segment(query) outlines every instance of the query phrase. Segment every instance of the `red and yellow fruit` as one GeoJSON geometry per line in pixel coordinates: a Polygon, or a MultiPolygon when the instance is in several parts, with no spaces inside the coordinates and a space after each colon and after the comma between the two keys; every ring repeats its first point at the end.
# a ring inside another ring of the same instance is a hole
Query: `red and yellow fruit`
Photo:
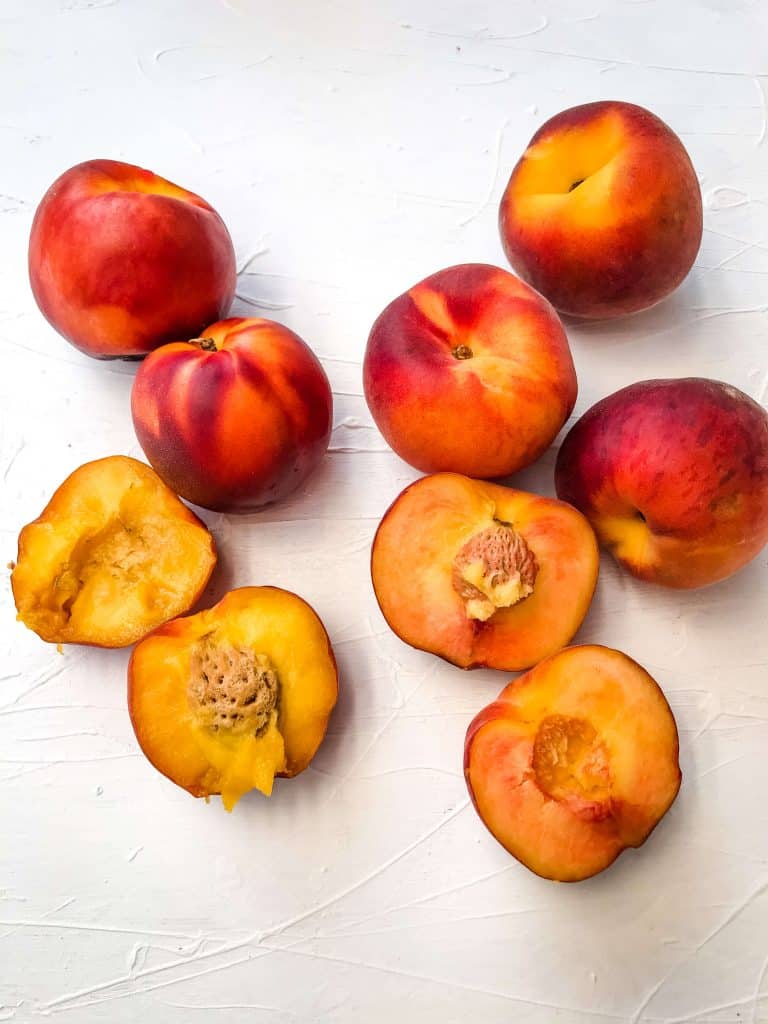
{"type": "Polygon", "coordinates": [[[391,447],[407,462],[424,472],[453,471],[484,478],[508,475],[532,463],[548,447],[574,407],[578,385],[566,336],[550,304],[508,272],[488,265],[466,264],[439,271],[394,300],[375,321],[368,341],[363,367],[365,395],[375,422],[391,447]]]}
{"type": "Polygon", "coordinates": [[[630,573],[642,579],[676,588],[694,588],[714,583],[735,573],[756,556],[768,542],[768,413],[748,396],[728,384],[699,378],[643,381],[635,383],[596,403],[572,426],[559,451],[556,467],[557,494],[581,510],[591,522],[600,541],[630,573]]]}
{"type": "Polygon", "coordinates": [[[128,701],[132,724],[143,752],[160,772],[198,798],[220,793],[229,811],[245,792],[255,788],[270,796],[275,776],[293,777],[308,767],[322,740],[337,697],[337,670],[325,627],[310,606],[296,595],[274,587],[249,587],[231,591],[214,608],[165,624],[134,648],[129,665],[128,701]]]}
{"type": "Polygon", "coordinates": [[[38,519],[21,529],[17,558],[11,581],[19,619],[46,641],[122,648],[135,642],[163,622],[189,610],[199,598],[217,562],[214,541],[204,524],[171,492],[150,467],[126,456],[112,456],[80,466],[60,485],[38,519]]]}
{"type": "Polygon", "coordinates": [[[373,542],[371,565],[373,586],[383,615],[394,632],[409,645],[434,653],[463,668],[486,667],[514,671],[527,668],[570,642],[587,613],[599,573],[596,539],[586,519],[572,507],[558,501],[449,473],[425,477],[404,490],[385,514],[373,542]]]}
{"type": "Polygon", "coordinates": [[[332,425],[332,394],[325,372],[310,348],[294,332],[270,320],[234,318],[207,327],[198,339],[166,345],[149,355],[137,372],[131,399],[134,426],[144,453],[159,475],[181,496],[201,506],[224,511],[246,512],[281,499],[297,487],[318,464],[327,448],[332,425]]]}
{"type": "Polygon", "coordinates": [[[620,652],[602,646],[577,646],[560,651],[511,684],[471,722],[466,736],[464,767],[466,781],[476,810],[491,833],[515,857],[539,876],[560,881],[580,881],[604,870],[625,848],[640,846],[673,803],[681,782],[676,724],[661,689],[642,667],[620,652]]]}
{"type": "Polygon", "coordinates": [[[59,177],[47,191],[34,216],[29,245],[29,274],[33,294],[44,316],[67,340],[87,354],[100,358],[139,356],[166,342],[197,335],[202,327],[226,314],[233,298],[236,279],[235,255],[227,228],[215,210],[200,197],[142,168],[112,160],[94,160],[74,166],[59,177]]]}
{"type": "Polygon", "coordinates": [[[689,157],[679,138],[655,115],[633,104],[612,101],[591,103],[565,110],[549,120],[538,130],[515,167],[501,202],[499,218],[502,243],[514,271],[550,300],[561,313],[590,318],[606,318],[642,310],[660,301],[682,282],[694,262],[702,238],[702,204],[699,183],[689,157]]]}

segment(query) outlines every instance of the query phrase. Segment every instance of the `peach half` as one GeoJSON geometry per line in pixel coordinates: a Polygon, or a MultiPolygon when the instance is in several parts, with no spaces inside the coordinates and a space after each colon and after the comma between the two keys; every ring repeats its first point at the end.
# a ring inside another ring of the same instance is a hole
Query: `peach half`
{"type": "Polygon", "coordinates": [[[527,668],[566,645],[580,627],[590,604],[598,576],[597,542],[588,521],[576,510],[563,502],[449,473],[424,477],[405,489],[386,512],[373,541],[371,565],[372,582],[380,608],[391,629],[410,646],[436,654],[461,668],[487,667],[511,671],[527,668]]]}
{"type": "Polygon", "coordinates": [[[270,796],[275,776],[293,777],[308,767],[322,740],[337,697],[337,674],[334,656],[324,626],[312,608],[296,595],[275,587],[246,587],[231,591],[213,608],[163,625],[133,650],[128,671],[128,703],[135,734],[145,755],[162,774],[198,798],[220,793],[226,809],[230,811],[243,794],[255,788],[270,796]]]}
{"type": "Polygon", "coordinates": [[[678,735],[674,718],[660,687],[642,667],[621,652],[605,647],[588,645],[565,648],[507,686],[495,701],[482,710],[469,726],[465,744],[464,773],[474,806],[489,831],[515,858],[541,877],[561,881],[581,881],[607,868],[626,847],[640,847],[674,801],[682,779],[678,761],[678,735]]]}
{"type": "Polygon", "coordinates": [[[38,519],[23,528],[19,537],[18,554],[11,581],[19,619],[45,641],[121,648],[134,643],[164,621],[189,610],[201,595],[217,561],[214,539],[204,524],[180,501],[149,466],[126,456],[111,456],[82,465],[60,485],[38,519]]]}

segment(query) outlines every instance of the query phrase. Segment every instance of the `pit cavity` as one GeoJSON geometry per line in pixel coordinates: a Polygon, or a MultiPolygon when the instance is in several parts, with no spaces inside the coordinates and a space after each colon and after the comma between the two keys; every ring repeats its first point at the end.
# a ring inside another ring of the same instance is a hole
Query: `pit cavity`
{"type": "Polygon", "coordinates": [[[539,787],[553,799],[585,801],[591,803],[606,803],[610,796],[610,774],[608,753],[599,735],[588,720],[578,717],[554,714],[546,717],[541,721],[535,737],[533,755],[533,769],[539,787]]]}
{"type": "Polygon", "coordinates": [[[474,535],[463,545],[453,561],[452,585],[464,602],[467,618],[486,622],[498,609],[511,607],[529,596],[533,591],[538,569],[536,558],[523,537],[510,523],[495,519],[492,524],[474,535]]]}
{"type": "Polygon", "coordinates": [[[218,641],[210,634],[195,642],[191,652],[190,671],[187,694],[189,706],[199,723],[214,732],[222,731],[232,735],[251,734],[259,736],[267,727],[273,711],[277,708],[279,700],[279,680],[267,655],[218,641]]]}

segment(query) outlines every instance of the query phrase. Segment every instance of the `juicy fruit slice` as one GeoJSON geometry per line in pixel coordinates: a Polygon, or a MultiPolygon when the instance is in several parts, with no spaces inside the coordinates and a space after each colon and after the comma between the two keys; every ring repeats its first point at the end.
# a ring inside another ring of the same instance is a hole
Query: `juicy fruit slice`
{"type": "Polygon", "coordinates": [[[323,625],[311,607],[298,596],[274,587],[250,587],[231,591],[213,608],[163,625],[134,649],[129,666],[129,707],[134,730],[143,752],[159,771],[197,797],[220,793],[225,807],[230,811],[243,794],[255,788],[270,796],[275,776],[293,777],[308,765],[322,741],[337,695],[337,675],[334,657],[323,625]]]}
{"type": "Polygon", "coordinates": [[[393,631],[408,644],[438,655],[463,668],[484,666],[512,671],[528,668],[570,641],[586,615],[598,577],[598,555],[595,537],[586,519],[571,505],[447,472],[423,478],[404,490],[386,513],[374,538],[371,566],[373,584],[381,610],[393,631]]]}
{"type": "Polygon", "coordinates": [[[622,653],[602,646],[576,646],[561,651],[506,687],[496,701],[480,712],[468,729],[465,747],[465,776],[476,809],[489,830],[509,852],[538,875],[561,881],[576,881],[589,877],[608,867],[624,848],[640,846],[673,803],[682,779],[678,762],[678,737],[674,717],[659,686],[643,668],[622,653]]]}
{"type": "Polygon", "coordinates": [[[171,492],[150,467],[129,457],[113,456],[85,464],[73,472],[56,491],[39,518],[21,530],[17,561],[11,581],[19,619],[46,641],[122,648],[135,642],[163,622],[190,609],[202,592],[217,561],[213,538],[203,523],[171,492]]]}

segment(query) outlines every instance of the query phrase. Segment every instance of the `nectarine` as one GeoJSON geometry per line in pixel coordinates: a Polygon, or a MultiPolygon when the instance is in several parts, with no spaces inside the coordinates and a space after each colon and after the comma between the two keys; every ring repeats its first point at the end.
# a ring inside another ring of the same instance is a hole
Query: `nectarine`
{"type": "Polygon", "coordinates": [[[389,444],[405,461],[425,472],[454,471],[485,479],[511,474],[535,461],[550,444],[574,407],[578,385],[567,340],[557,315],[547,302],[511,274],[499,268],[480,264],[466,264],[445,269],[424,280],[393,301],[376,320],[370,333],[363,365],[365,395],[374,420],[389,444]]]}
{"type": "Polygon", "coordinates": [[[579,508],[590,519],[599,539],[626,569],[639,578],[677,588],[699,588],[730,576],[754,558],[768,541],[768,413],[751,398],[728,384],[699,378],[650,380],[635,383],[594,404],[570,430],[559,451],[556,466],[557,495],[579,508]]]}
{"type": "Polygon", "coordinates": [[[568,643],[586,615],[598,577],[598,553],[595,537],[586,519],[572,507],[558,501],[445,472],[422,478],[404,490],[385,514],[373,541],[371,568],[373,585],[381,611],[393,631],[409,645],[434,653],[463,668],[486,667],[512,671],[527,668],[568,643]]]}
{"type": "Polygon", "coordinates": [[[499,220],[502,242],[511,266],[561,312],[579,317],[604,318],[640,311],[660,301],[682,282],[694,262],[702,237],[702,203],[698,179],[681,140],[653,113],[632,104],[607,100],[574,107],[555,115],[536,132],[514,169],[501,202],[499,220]]]}
{"type": "Polygon", "coordinates": [[[490,832],[512,855],[537,874],[553,880],[578,882],[607,868],[624,849],[641,845],[675,800],[681,780],[678,758],[678,736],[674,718],[660,687],[642,667],[622,653],[602,646],[577,646],[562,650],[507,686],[496,701],[484,708],[469,726],[465,744],[464,773],[475,808],[490,832]]]}
{"type": "Polygon", "coordinates": [[[327,448],[332,426],[332,393],[325,372],[310,348],[288,328],[266,319],[230,318],[205,329],[201,338],[164,346],[147,356],[136,374],[131,401],[134,426],[144,453],[163,480],[183,497],[199,505],[222,511],[247,512],[282,498],[301,484],[321,459],[327,448]]]}
{"type": "Polygon", "coordinates": [[[196,336],[202,327],[226,314],[233,298],[236,279],[235,256],[229,232],[217,212],[199,196],[141,168],[114,160],[92,160],[70,168],[49,187],[36,212],[29,241],[29,274],[33,294],[44,316],[67,340],[87,354],[100,358],[141,356],[164,342],[196,336]]]}
{"type": "Polygon", "coordinates": [[[305,770],[323,739],[337,696],[337,674],[334,656],[324,627],[313,609],[296,595],[274,587],[246,587],[229,592],[214,608],[164,624],[135,648],[130,659],[128,697],[131,720],[140,746],[155,768],[196,797],[221,793],[227,811],[253,787],[270,796],[275,776],[292,777],[305,770]]]}
{"type": "Polygon", "coordinates": [[[19,537],[18,558],[10,579],[20,620],[47,642],[116,647],[132,644],[163,622],[190,609],[201,594],[216,563],[215,541],[203,523],[170,491],[151,468],[129,457],[111,456],[80,466],[60,485],[38,519],[24,527],[19,537]]]}

